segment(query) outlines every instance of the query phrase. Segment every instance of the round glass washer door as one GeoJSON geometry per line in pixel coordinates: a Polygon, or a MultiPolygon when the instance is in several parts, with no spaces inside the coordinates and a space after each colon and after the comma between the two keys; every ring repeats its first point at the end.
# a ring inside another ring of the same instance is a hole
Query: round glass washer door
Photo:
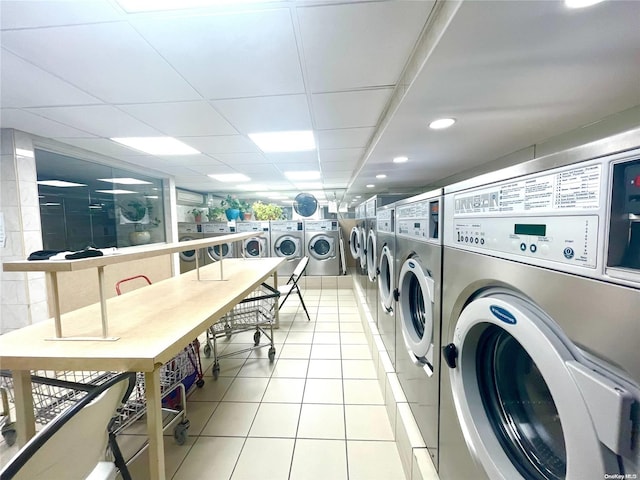
{"type": "Polygon", "coordinates": [[[541,480],[591,478],[606,478],[604,453],[583,396],[566,362],[578,363],[570,347],[571,343],[552,320],[534,305],[515,294],[503,293],[485,293],[468,304],[459,316],[453,336],[457,354],[457,365],[449,371],[455,407],[469,449],[483,466],[490,479],[541,480]]]}
{"type": "Polygon", "coordinates": [[[300,248],[300,241],[299,239],[289,235],[281,236],[274,244],[274,249],[276,256],[289,258],[299,256],[300,248]]]}
{"type": "Polygon", "coordinates": [[[310,254],[315,258],[321,260],[329,258],[335,256],[335,239],[329,236],[322,234],[314,236],[309,242],[308,249],[310,254]]]}
{"type": "Polygon", "coordinates": [[[366,231],[364,227],[360,227],[358,231],[359,237],[359,245],[360,243],[359,255],[360,267],[365,270],[367,265],[366,260],[367,260],[366,249],[367,238],[366,237],[366,231]]]}
{"type": "Polygon", "coordinates": [[[382,249],[379,264],[378,285],[379,294],[381,303],[386,312],[391,313],[393,310],[393,300],[394,280],[394,259],[389,246],[385,244],[382,249]]]}
{"type": "Polygon", "coordinates": [[[260,257],[265,256],[265,239],[259,238],[250,238],[245,241],[244,245],[245,249],[245,253],[247,257],[260,257]]]}
{"type": "Polygon", "coordinates": [[[433,374],[433,345],[434,327],[433,310],[435,283],[433,279],[421,264],[418,258],[414,256],[407,259],[402,266],[398,279],[398,288],[399,292],[398,307],[404,341],[409,354],[416,363],[420,363],[425,365],[427,373],[433,374]]]}
{"type": "Polygon", "coordinates": [[[369,280],[373,282],[376,280],[377,273],[376,272],[377,265],[376,252],[376,232],[373,230],[369,230],[366,252],[367,258],[367,272],[369,280]]]}
{"type": "Polygon", "coordinates": [[[232,248],[229,243],[225,243],[221,245],[216,245],[207,247],[207,254],[212,261],[218,261],[222,258],[227,258],[232,256],[232,248]]]}
{"type": "MultiPolygon", "coordinates": [[[[179,252],[179,257],[181,261],[188,262],[195,262],[196,258],[197,251],[195,250],[185,250],[187,251],[183,251],[179,252]]],[[[185,241],[189,241],[196,240],[196,238],[190,237],[183,237],[178,240],[182,242],[185,241]]]]}
{"type": "Polygon", "coordinates": [[[352,258],[356,260],[359,259],[360,255],[359,231],[358,227],[354,226],[351,230],[349,240],[350,250],[352,258]]]}

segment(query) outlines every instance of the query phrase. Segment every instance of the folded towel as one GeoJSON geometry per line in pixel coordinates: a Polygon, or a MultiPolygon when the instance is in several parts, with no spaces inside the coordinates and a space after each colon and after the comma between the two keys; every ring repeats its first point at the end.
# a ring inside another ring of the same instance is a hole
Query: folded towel
{"type": "Polygon", "coordinates": [[[54,256],[54,255],[58,254],[62,252],[61,250],[39,250],[33,252],[28,256],[27,260],[31,261],[36,260],[47,260],[54,256]]]}
{"type": "Polygon", "coordinates": [[[89,248],[83,250],[71,253],[65,255],[65,259],[71,260],[75,259],[79,259],[93,257],[98,257],[103,256],[103,252],[97,249],[89,248]]]}

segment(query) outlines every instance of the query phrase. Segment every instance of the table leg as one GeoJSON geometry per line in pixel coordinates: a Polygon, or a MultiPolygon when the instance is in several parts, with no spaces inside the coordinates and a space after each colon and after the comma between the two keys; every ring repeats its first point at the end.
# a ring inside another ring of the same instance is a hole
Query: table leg
{"type": "MultiPolygon", "coordinates": [[[[275,313],[274,326],[275,328],[279,328],[279,298],[276,298],[275,307],[275,313]]],[[[278,274],[276,269],[273,274],[274,280],[273,285],[275,290],[278,290],[278,274]]]]}
{"type": "Polygon", "coordinates": [[[147,408],[147,427],[149,438],[149,478],[153,480],[165,480],[165,464],[163,434],[162,408],[161,403],[160,378],[160,366],[152,372],[145,372],[145,384],[147,408]]]}
{"type": "Polygon", "coordinates": [[[13,371],[12,373],[14,384],[15,407],[17,430],[17,443],[19,447],[24,446],[31,437],[35,436],[35,422],[30,371],[13,371]]]}

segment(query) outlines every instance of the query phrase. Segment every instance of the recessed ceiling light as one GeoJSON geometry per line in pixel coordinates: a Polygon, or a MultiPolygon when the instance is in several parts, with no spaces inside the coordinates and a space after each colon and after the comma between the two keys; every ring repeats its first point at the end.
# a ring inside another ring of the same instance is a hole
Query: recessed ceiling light
{"type": "Polygon", "coordinates": [[[408,157],[404,156],[399,156],[394,158],[393,159],[393,163],[404,163],[408,161],[408,157]]]}
{"type": "Polygon", "coordinates": [[[190,155],[201,153],[195,149],[176,139],[171,137],[121,137],[119,138],[111,138],[111,140],[134,149],[153,155],[163,156],[180,155],[190,155]]]}
{"type": "Polygon", "coordinates": [[[429,124],[429,128],[438,130],[441,129],[445,129],[451,127],[456,121],[455,119],[451,118],[441,118],[443,119],[438,119],[433,121],[429,124]]]}
{"type": "Polygon", "coordinates": [[[64,187],[62,188],[71,187],[77,187],[88,186],[85,184],[83,184],[65,181],[59,180],[44,180],[42,181],[37,181],[38,186],[39,185],[43,185],[55,187],[64,187]]]}
{"type": "Polygon", "coordinates": [[[588,7],[594,5],[603,1],[604,0],[565,0],[565,6],[568,8],[573,8],[571,9],[579,8],[583,8],[588,7]]]}
{"type": "Polygon", "coordinates": [[[131,194],[138,193],[138,192],[126,190],[118,189],[114,189],[110,190],[96,190],[96,192],[102,193],[115,194],[113,195],[122,194],[131,194]]]}
{"type": "Polygon", "coordinates": [[[387,177],[387,175],[385,174],[380,174],[376,175],[376,178],[379,179],[383,179],[387,177]]]}
{"type": "Polygon", "coordinates": [[[285,152],[308,151],[316,149],[313,131],[285,131],[283,132],[276,132],[254,133],[248,134],[249,138],[264,152],[285,152]]]}
{"type": "Polygon", "coordinates": [[[373,188],[376,186],[373,184],[368,184],[367,183],[366,188],[373,188]]]}
{"type": "Polygon", "coordinates": [[[356,199],[359,199],[363,196],[360,195],[355,196],[356,199]]]}
{"type": "Polygon", "coordinates": [[[133,178],[100,178],[96,180],[106,182],[120,184],[132,185],[137,184],[152,184],[152,182],[145,181],[133,178]]]}
{"type": "Polygon", "coordinates": [[[303,180],[301,181],[320,180],[320,171],[288,171],[283,174],[290,180],[294,181],[298,181],[303,180]]]}
{"type": "Polygon", "coordinates": [[[295,187],[300,190],[318,190],[322,189],[322,183],[320,182],[309,182],[307,183],[298,183],[294,184],[295,187]]]}
{"type": "Polygon", "coordinates": [[[210,177],[220,182],[246,182],[252,180],[248,176],[238,173],[233,173],[231,174],[213,174],[207,175],[210,177]]]}
{"type": "Polygon", "coordinates": [[[128,13],[132,13],[152,11],[158,11],[199,8],[221,6],[235,5],[239,3],[243,4],[250,3],[261,3],[274,0],[117,0],[117,3],[128,13]]]}

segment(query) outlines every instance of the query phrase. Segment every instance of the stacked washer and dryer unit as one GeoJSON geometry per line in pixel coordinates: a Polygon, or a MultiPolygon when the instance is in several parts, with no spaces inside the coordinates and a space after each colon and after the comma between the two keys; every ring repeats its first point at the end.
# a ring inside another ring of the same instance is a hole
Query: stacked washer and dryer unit
{"type": "Polygon", "coordinates": [[[300,221],[285,220],[281,221],[270,221],[270,251],[272,256],[286,258],[287,262],[282,265],[278,270],[278,274],[284,276],[290,276],[293,272],[299,261],[305,254],[304,222],[300,221]]]}
{"type": "Polygon", "coordinates": [[[640,130],[635,130],[445,188],[444,274],[442,336],[443,349],[440,426],[439,475],[442,480],[475,479],[636,479],[640,474],[640,288],[640,130]]]}
{"type": "Polygon", "coordinates": [[[441,226],[442,190],[438,189],[395,203],[395,288],[394,295],[396,299],[395,364],[396,373],[416,422],[436,468],[438,463],[440,365],[440,343],[442,280],[442,251],[441,226]]]}

